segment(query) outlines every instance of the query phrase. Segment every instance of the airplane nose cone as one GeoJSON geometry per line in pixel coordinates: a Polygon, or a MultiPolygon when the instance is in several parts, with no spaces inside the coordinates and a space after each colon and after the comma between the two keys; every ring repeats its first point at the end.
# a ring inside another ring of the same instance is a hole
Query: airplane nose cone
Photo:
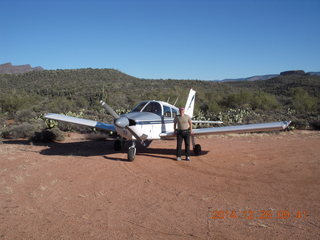
{"type": "Polygon", "coordinates": [[[116,126],[120,128],[124,128],[129,125],[129,121],[127,117],[121,117],[117,119],[116,119],[114,123],[115,123],[116,126]]]}

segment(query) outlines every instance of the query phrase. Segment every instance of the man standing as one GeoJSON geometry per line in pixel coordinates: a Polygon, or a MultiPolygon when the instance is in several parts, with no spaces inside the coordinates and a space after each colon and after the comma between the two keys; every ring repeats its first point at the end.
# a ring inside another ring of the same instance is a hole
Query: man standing
{"type": "Polygon", "coordinates": [[[177,136],[177,161],[181,161],[181,150],[182,142],[184,139],[185,144],[185,148],[186,160],[190,162],[190,136],[192,129],[192,122],[190,117],[184,113],[184,108],[179,108],[180,115],[177,115],[174,120],[174,130],[177,136]]]}

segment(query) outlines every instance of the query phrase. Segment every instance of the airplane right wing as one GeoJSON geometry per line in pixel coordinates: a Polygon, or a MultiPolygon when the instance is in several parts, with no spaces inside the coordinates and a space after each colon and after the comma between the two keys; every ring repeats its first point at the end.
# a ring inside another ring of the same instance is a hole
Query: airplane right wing
{"type": "Polygon", "coordinates": [[[44,116],[44,118],[60,121],[71,123],[72,123],[85,126],[92,127],[109,131],[116,131],[115,126],[112,124],[108,124],[95,121],[86,119],[68,116],[60,114],[49,113],[44,116]]]}
{"type": "Polygon", "coordinates": [[[250,124],[245,125],[229,126],[220,127],[206,128],[193,129],[192,131],[192,135],[208,135],[219,134],[236,133],[257,132],[270,131],[279,130],[283,130],[287,128],[291,122],[292,121],[284,121],[282,122],[272,122],[268,123],[250,124]]]}
{"type": "MultiPolygon", "coordinates": [[[[192,130],[192,134],[193,136],[204,135],[225,134],[234,133],[240,133],[257,132],[272,131],[279,130],[283,130],[287,128],[291,122],[292,121],[283,121],[281,122],[271,122],[267,123],[251,124],[244,125],[230,126],[219,127],[203,128],[194,129],[192,130]]],[[[160,134],[160,138],[174,137],[176,133],[172,132],[166,132],[160,134]]]]}
{"type": "Polygon", "coordinates": [[[223,122],[221,121],[210,121],[196,120],[192,120],[192,123],[209,124],[223,124],[223,122]]]}

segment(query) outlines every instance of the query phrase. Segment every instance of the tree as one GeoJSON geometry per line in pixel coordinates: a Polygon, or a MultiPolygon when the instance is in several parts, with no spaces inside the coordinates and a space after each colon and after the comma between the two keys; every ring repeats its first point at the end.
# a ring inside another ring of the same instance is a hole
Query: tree
{"type": "Polygon", "coordinates": [[[316,98],[309,95],[307,91],[300,87],[299,87],[291,90],[292,94],[292,106],[296,111],[301,113],[313,111],[316,111],[317,105],[317,100],[316,98]]]}

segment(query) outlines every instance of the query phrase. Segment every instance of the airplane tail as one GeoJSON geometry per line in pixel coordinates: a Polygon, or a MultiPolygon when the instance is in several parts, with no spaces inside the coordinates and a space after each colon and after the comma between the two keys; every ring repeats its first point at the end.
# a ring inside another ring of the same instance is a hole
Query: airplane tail
{"type": "Polygon", "coordinates": [[[194,105],[195,101],[195,97],[196,91],[195,91],[191,88],[189,93],[187,101],[185,107],[185,114],[189,115],[191,119],[193,117],[194,105]]]}

